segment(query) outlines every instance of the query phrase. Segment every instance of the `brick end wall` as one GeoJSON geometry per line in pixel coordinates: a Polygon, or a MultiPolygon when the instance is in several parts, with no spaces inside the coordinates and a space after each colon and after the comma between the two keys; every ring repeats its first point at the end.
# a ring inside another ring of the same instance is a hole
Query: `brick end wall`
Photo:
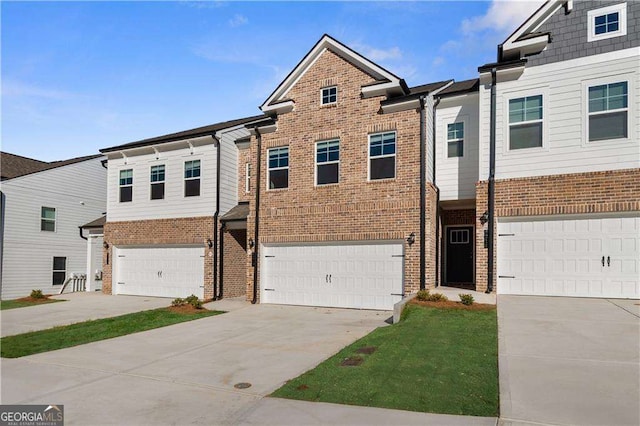
{"type": "MultiPolygon", "coordinates": [[[[640,211],[640,168],[612,171],[583,173],[501,180],[496,181],[495,214],[496,218],[505,217],[580,215],[620,212],[640,211]]],[[[487,265],[488,255],[483,243],[483,233],[487,226],[480,223],[479,218],[487,209],[487,197],[488,183],[484,181],[476,183],[476,291],[487,291],[487,265]]],[[[494,292],[496,288],[496,251],[494,259],[494,292]]],[[[494,233],[494,247],[497,247],[497,224],[494,233]]]]}

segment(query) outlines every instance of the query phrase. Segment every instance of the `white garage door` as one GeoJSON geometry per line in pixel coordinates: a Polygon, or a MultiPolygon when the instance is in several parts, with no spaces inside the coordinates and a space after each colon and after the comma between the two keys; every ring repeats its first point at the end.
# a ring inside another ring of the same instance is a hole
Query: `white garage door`
{"type": "Polygon", "coordinates": [[[365,244],[350,243],[337,245],[264,246],[262,250],[261,301],[267,303],[350,308],[391,310],[396,302],[401,301],[403,289],[403,247],[402,243],[384,244],[365,244]]]}
{"type": "Polygon", "coordinates": [[[640,298],[640,217],[597,218],[515,221],[498,222],[497,271],[497,293],[502,294],[518,294],[585,297],[640,298]]]}
{"type": "Polygon", "coordinates": [[[204,247],[196,247],[174,247],[152,248],[144,247],[128,248],[115,248],[114,253],[114,275],[115,289],[114,294],[168,297],[184,297],[194,294],[200,298],[204,297],[204,247]]]}

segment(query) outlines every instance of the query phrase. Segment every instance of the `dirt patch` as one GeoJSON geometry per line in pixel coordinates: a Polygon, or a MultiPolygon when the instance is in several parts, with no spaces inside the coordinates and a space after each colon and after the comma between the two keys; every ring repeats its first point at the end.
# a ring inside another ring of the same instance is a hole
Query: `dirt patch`
{"type": "Polygon", "coordinates": [[[303,391],[309,389],[309,388],[306,384],[302,384],[298,386],[295,388],[299,391],[303,391]]]}
{"type": "Polygon", "coordinates": [[[28,297],[24,297],[16,300],[21,302],[34,303],[32,304],[43,303],[48,303],[54,300],[55,299],[49,299],[49,295],[42,298],[33,298],[29,296],[28,297]]]}
{"type": "Polygon", "coordinates": [[[460,310],[481,311],[495,310],[497,306],[490,304],[485,304],[475,303],[475,302],[471,305],[464,305],[458,301],[440,301],[436,302],[420,301],[416,299],[412,299],[409,303],[414,304],[421,306],[425,306],[438,308],[445,309],[456,309],[460,310]]]}
{"type": "Polygon", "coordinates": [[[168,310],[172,312],[183,314],[191,314],[195,315],[207,312],[207,309],[203,308],[198,309],[192,306],[193,305],[186,304],[188,305],[177,306],[173,306],[166,308],[168,310]]]}
{"type": "Polygon", "coordinates": [[[377,347],[369,346],[371,347],[363,347],[356,350],[356,353],[364,354],[369,355],[374,353],[377,349],[377,347]]]}
{"type": "Polygon", "coordinates": [[[343,366],[358,366],[362,364],[364,360],[362,357],[358,356],[353,356],[346,358],[342,361],[340,365],[343,366]]]}

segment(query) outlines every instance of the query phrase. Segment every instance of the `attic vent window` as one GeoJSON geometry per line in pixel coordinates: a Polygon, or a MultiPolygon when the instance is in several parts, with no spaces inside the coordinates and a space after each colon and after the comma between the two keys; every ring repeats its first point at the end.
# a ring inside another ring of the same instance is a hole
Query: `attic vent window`
{"type": "Polygon", "coordinates": [[[337,103],[337,86],[330,86],[332,87],[327,87],[322,89],[321,92],[321,104],[324,105],[328,105],[337,103]]]}
{"type": "Polygon", "coordinates": [[[588,41],[592,42],[614,37],[623,36],[627,34],[626,14],[626,3],[614,5],[593,10],[588,12],[588,41]]]}

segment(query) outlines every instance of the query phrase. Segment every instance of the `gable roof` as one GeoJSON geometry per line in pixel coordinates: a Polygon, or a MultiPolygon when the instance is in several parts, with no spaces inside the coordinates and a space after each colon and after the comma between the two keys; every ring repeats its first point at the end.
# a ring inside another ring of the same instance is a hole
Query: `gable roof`
{"type": "Polygon", "coordinates": [[[100,154],[78,157],[66,160],[50,162],[45,162],[5,152],[0,152],[0,170],[1,180],[6,180],[60,167],[94,159],[102,157],[100,154]]]}
{"type": "Polygon", "coordinates": [[[444,81],[436,82],[412,87],[409,89],[408,94],[387,99],[381,101],[381,106],[385,107],[389,105],[400,103],[404,103],[410,101],[419,99],[421,95],[426,95],[447,87],[449,85],[453,84],[453,80],[446,80],[444,81]]]}
{"type": "Polygon", "coordinates": [[[264,119],[266,115],[255,116],[232,120],[213,124],[192,129],[169,134],[128,143],[111,147],[101,149],[99,152],[106,153],[128,149],[154,145],[182,140],[186,139],[212,135],[219,131],[227,128],[249,123],[257,120],[264,119]]]}
{"type": "Polygon", "coordinates": [[[325,33],[321,38],[268,97],[260,108],[264,112],[274,112],[286,106],[287,101],[291,102],[287,97],[288,92],[313,64],[316,60],[325,50],[329,50],[373,77],[377,82],[367,85],[368,91],[378,93],[374,87],[379,86],[378,90],[394,95],[403,95],[408,93],[408,88],[404,80],[377,64],[376,64],[325,33]]]}
{"type": "Polygon", "coordinates": [[[455,82],[451,85],[447,87],[438,94],[438,96],[443,97],[459,95],[466,93],[477,92],[479,91],[479,79],[475,78],[458,82],[455,82]]]}
{"type": "Polygon", "coordinates": [[[104,215],[99,218],[92,221],[81,226],[81,228],[87,228],[85,229],[96,228],[103,228],[106,223],[106,215],[104,215]]]}

